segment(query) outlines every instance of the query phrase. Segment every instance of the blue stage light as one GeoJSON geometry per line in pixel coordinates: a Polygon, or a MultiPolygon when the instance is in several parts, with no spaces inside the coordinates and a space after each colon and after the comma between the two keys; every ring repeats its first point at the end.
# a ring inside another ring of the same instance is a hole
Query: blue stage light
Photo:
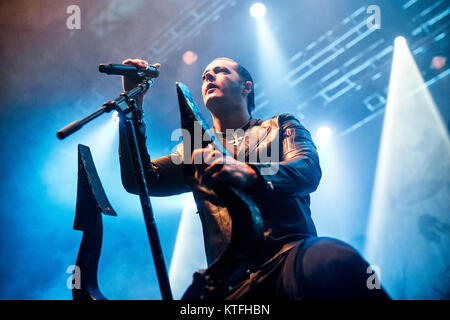
{"type": "Polygon", "coordinates": [[[406,40],[403,36],[399,36],[395,38],[395,45],[399,46],[400,45],[406,45],[406,40]]]}
{"type": "Polygon", "coordinates": [[[255,18],[260,18],[264,17],[266,10],[266,9],[265,5],[259,2],[257,2],[253,4],[252,5],[250,8],[250,14],[255,18]]]}
{"type": "Polygon", "coordinates": [[[117,111],[113,111],[112,116],[113,121],[115,122],[119,122],[120,118],[119,119],[119,115],[117,111]]]}
{"type": "Polygon", "coordinates": [[[317,132],[317,134],[320,146],[321,145],[326,145],[330,139],[332,134],[332,132],[330,128],[323,126],[325,127],[320,127],[317,132]]]}
{"type": "Polygon", "coordinates": [[[368,222],[364,256],[382,270],[382,283],[393,299],[443,299],[449,288],[448,281],[442,281],[442,275],[447,272],[450,255],[447,242],[434,240],[441,239],[439,228],[441,221],[448,221],[448,200],[450,196],[448,185],[448,172],[450,172],[450,140],[447,128],[420,69],[404,37],[396,37],[395,42],[381,138],[372,195],[370,213],[368,222]],[[414,233],[403,231],[414,228],[419,231],[414,233]],[[433,239],[429,234],[437,235],[433,239]],[[421,263],[410,263],[417,260],[421,263]]]}

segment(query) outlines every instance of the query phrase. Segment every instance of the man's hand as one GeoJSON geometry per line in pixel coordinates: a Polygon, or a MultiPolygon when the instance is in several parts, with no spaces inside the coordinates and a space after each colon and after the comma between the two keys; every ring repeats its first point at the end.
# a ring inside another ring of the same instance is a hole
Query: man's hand
{"type": "Polygon", "coordinates": [[[219,182],[229,183],[237,187],[243,188],[250,187],[256,183],[258,177],[256,171],[247,164],[236,160],[229,156],[223,157],[222,153],[213,149],[206,148],[194,150],[191,159],[191,163],[193,163],[196,170],[195,177],[199,184],[209,187],[219,182]]]}
{"type": "MultiPolygon", "coordinates": [[[[123,85],[125,91],[131,90],[139,84],[139,80],[138,77],[122,77],[123,85]]],[[[149,64],[147,61],[140,59],[127,59],[122,62],[122,64],[144,68],[148,68],[149,64]]],[[[154,67],[159,68],[161,64],[157,63],[153,65],[154,67]]]]}

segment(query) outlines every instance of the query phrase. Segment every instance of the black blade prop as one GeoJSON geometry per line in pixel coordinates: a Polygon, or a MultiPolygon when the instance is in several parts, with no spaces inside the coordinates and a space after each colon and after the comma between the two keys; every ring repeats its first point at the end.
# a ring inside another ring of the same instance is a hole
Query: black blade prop
{"type": "MultiPolygon", "coordinates": [[[[198,282],[192,285],[185,294],[184,298],[189,299],[201,298],[206,299],[223,299],[229,292],[229,286],[244,275],[247,269],[248,260],[257,249],[263,240],[264,226],[258,207],[250,197],[243,191],[229,184],[218,183],[212,187],[215,194],[225,203],[232,221],[231,239],[227,247],[222,253],[209,267],[206,271],[196,273],[194,277],[198,282]],[[200,287],[198,283],[203,283],[200,287]]],[[[183,138],[184,152],[192,151],[198,148],[203,148],[210,144],[225,155],[229,153],[215,135],[213,130],[209,128],[189,90],[184,84],[177,81],[176,85],[179,103],[181,119],[181,125],[184,132],[183,138]],[[194,137],[205,137],[201,141],[194,141],[194,137]]],[[[194,167],[185,161],[185,166],[190,166],[191,170],[186,170],[192,174],[194,167]]]]}

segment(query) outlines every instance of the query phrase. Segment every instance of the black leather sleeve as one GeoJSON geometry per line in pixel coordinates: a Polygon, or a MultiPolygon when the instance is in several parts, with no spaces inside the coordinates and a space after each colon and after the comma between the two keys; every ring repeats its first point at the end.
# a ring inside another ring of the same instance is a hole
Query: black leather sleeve
{"type": "Polygon", "coordinates": [[[257,185],[257,189],[269,192],[279,192],[288,195],[293,194],[297,194],[301,196],[306,195],[316,190],[319,184],[322,175],[317,151],[308,130],[304,128],[294,116],[287,114],[282,114],[278,117],[279,125],[280,159],[271,163],[253,163],[249,165],[256,170],[259,176],[259,181],[257,185]]]}
{"type": "MultiPolygon", "coordinates": [[[[137,136],[140,147],[141,153],[147,185],[151,196],[168,196],[178,194],[185,192],[191,191],[186,182],[183,172],[183,167],[181,159],[176,152],[169,156],[159,158],[152,161],[147,151],[145,131],[146,130],[145,123],[142,121],[136,131],[137,136]]],[[[139,194],[139,187],[133,170],[134,162],[131,156],[128,141],[128,136],[129,132],[122,120],[119,125],[119,155],[121,171],[122,184],[127,192],[135,194],[139,194]]]]}

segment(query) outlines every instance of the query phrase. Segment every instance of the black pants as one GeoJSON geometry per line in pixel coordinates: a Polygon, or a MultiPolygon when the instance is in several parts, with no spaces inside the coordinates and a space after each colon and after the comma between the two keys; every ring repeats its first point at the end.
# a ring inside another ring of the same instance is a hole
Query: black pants
{"type": "Polygon", "coordinates": [[[353,247],[337,239],[320,237],[314,237],[296,242],[292,248],[278,255],[249,276],[249,278],[236,285],[227,299],[295,299],[318,300],[328,299],[333,300],[390,299],[383,288],[374,281],[374,274],[368,269],[369,265],[353,247]]]}

